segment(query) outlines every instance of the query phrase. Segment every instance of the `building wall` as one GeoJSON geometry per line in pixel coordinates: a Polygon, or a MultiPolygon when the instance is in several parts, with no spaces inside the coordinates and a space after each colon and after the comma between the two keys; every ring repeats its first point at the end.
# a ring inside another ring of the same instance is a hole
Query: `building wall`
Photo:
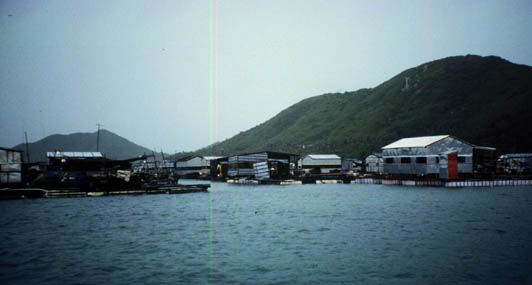
{"type": "Polygon", "coordinates": [[[21,183],[22,181],[22,177],[21,173],[22,165],[22,153],[17,151],[5,149],[0,149],[0,184],[21,183]]]}
{"type": "Polygon", "coordinates": [[[197,156],[199,157],[194,157],[188,160],[182,161],[178,161],[175,163],[176,167],[176,173],[179,175],[183,175],[196,174],[194,173],[209,175],[210,173],[210,163],[202,157],[197,156]]]}
{"type": "Polygon", "coordinates": [[[253,163],[260,162],[268,161],[268,157],[267,153],[253,153],[255,154],[240,155],[232,156],[228,158],[228,177],[247,176],[254,176],[253,163]]]}
{"type": "Polygon", "coordinates": [[[250,168],[244,168],[238,169],[234,168],[228,170],[228,175],[229,177],[246,176],[254,176],[254,169],[250,168]]]}
{"type": "Polygon", "coordinates": [[[201,167],[208,167],[210,164],[206,160],[201,157],[194,157],[190,159],[185,161],[177,161],[176,164],[176,168],[182,168],[201,167]]]}
{"type": "Polygon", "coordinates": [[[473,156],[471,155],[460,155],[459,153],[458,157],[459,161],[458,162],[458,173],[473,173],[473,156]]]}
{"type": "Polygon", "coordinates": [[[383,173],[383,158],[375,155],[369,155],[366,159],[365,161],[366,165],[366,172],[371,173],[379,173],[379,174],[383,173]]]}
{"type": "Polygon", "coordinates": [[[307,155],[303,157],[298,161],[299,167],[305,169],[310,169],[319,168],[321,173],[329,173],[337,171],[341,171],[342,167],[342,159],[333,157],[329,158],[321,158],[317,159],[310,156],[311,155],[307,155]]]}
{"type": "Polygon", "coordinates": [[[384,173],[395,174],[408,174],[417,175],[440,174],[439,160],[438,156],[443,153],[452,152],[458,152],[459,157],[464,157],[464,161],[458,164],[458,173],[472,173],[473,169],[472,156],[473,150],[473,146],[450,137],[426,147],[399,148],[393,149],[383,149],[384,169],[384,173]],[[425,159],[426,163],[420,163],[418,158],[425,159]],[[393,158],[393,162],[389,161],[393,158]]]}
{"type": "Polygon", "coordinates": [[[438,156],[432,155],[412,155],[414,156],[402,155],[404,156],[388,157],[383,157],[384,161],[383,172],[393,174],[413,174],[417,175],[424,174],[435,174],[439,173],[439,160],[438,156]],[[425,158],[425,162],[421,163],[416,160],[419,158],[425,158]],[[405,159],[409,159],[411,161],[409,163],[405,162],[405,159]],[[393,162],[388,162],[393,159],[393,162]]]}
{"type": "Polygon", "coordinates": [[[308,156],[303,156],[299,161],[299,166],[302,168],[311,168],[314,166],[327,166],[330,168],[341,168],[342,162],[341,158],[319,159],[313,159],[312,157],[308,156]]]}
{"type": "Polygon", "coordinates": [[[228,171],[227,173],[229,177],[241,177],[246,176],[253,177],[255,174],[253,164],[259,162],[268,162],[268,166],[271,168],[270,175],[272,179],[276,179],[280,177],[287,177],[290,172],[290,165],[291,161],[296,161],[297,157],[292,160],[293,155],[273,152],[262,152],[260,153],[247,154],[232,156],[228,158],[228,171]]]}

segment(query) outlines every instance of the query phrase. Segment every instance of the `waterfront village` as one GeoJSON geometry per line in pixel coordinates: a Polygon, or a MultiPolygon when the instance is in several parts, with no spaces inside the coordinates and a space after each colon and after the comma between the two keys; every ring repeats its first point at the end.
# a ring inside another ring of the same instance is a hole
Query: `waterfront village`
{"type": "Polygon", "coordinates": [[[129,194],[172,194],[196,192],[207,192],[211,184],[180,184],[178,180],[187,178],[218,181],[236,184],[275,184],[279,185],[300,184],[327,184],[344,183],[454,187],[482,187],[532,185],[532,153],[506,154],[495,157],[495,148],[477,145],[449,135],[402,138],[382,147],[380,153],[374,153],[363,159],[339,157],[335,154],[309,154],[303,155],[266,151],[221,156],[194,156],[182,158],[175,161],[158,158],[153,154],[122,160],[110,160],[99,152],[49,151],[45,162],[24,163],[24,152],[7,148],[0,148],[0,195],[2,199],[42,197],[78,197],[129,194]]]}

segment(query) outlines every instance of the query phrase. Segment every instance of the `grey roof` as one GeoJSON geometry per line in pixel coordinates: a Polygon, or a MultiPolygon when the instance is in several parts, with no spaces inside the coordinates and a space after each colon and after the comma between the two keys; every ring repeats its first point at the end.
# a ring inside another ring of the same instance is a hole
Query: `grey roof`
{"type": "Polygon", "coordinates": [[[475,149],[479,149],[483,150],[494,151],[497,149],[492,147],[478,146],[474,146],[475,149]]]}
{"type": "Polygon", "coordinates": [[[383,157],[383,153],[373,153],[369,155],[368,156],[368,157],[373,155],[374,156],[379,157],[377,158],[382,158],[383,157]]]}
{"type": "Polygon", "coordinates": [[[50,158],[101,158],[103,157],[101,153],[99,152],[47,152],[47,157],[50,158]]]}
{"type": "Polygon", "coordinates": [[[11,148],[1,147],[0,148],[2,150],[16,152],[23,152],[23,151],[11,148]]]}
{"type": "Polygon", "coordinates": [[[384,149],[402,148],[415,147],[426,147],[430,145],[451,136],[447,135],[440,135],[438,136],[427,136],[421,137],[405,138],[401,139],[383,147],[381,148],[384,149]]]}
{"type": "Polygon", "coordinates": [[[308,154],[307,157],[309,157],[314,160],[320,160],[337,159],[341,159],[338,155],[334,154],[308,154]]]}
{"type": "Polygon", "coordinates": [[[500,156],[500,158],[525,158],[532,157],[532,153],[517,153],[515,154],[505,154],[500,156]]]}
{"type": "Polygon", "coordinates": [[[206,160],[216,160],[224,157],[222,156],[204,156],[203,158],[206,160]]]}

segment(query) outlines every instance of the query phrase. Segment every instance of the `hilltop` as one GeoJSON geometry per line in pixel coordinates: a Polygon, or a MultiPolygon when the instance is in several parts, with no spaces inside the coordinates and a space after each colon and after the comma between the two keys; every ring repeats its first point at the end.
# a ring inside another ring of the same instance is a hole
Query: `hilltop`
{"type": "Polygon", "coordinates": [[[499,57],[467,55],[451,57],[425,63],[402,72],[374,88],[342,93],[326,94],[306,99],[284,110],[266,122],[215,145],[198,150],[195,154],[210,155],[214,154],[223,155],[268,150],[302,154],[311,153],[335,153],[342,156],[362,158],[371,153],[380,151],[380,147],[403,137],[450,134],[475,144],[496,147],[499,153],[532,151],[532,113],[529,108],[532,104],[532,67],[512,63],[499,57]]]}
{"type": "MultiPolygon", "coordinates": [[[[97,132],[92,133],[75,133],[67,135],[56,134],[48,136],[36,142],[29,144],[30,154],[31,161],[46,161],[46,152],[58,150],[63,151],[96,151],[97,132]]],[[[100,150],[107,158],[116,159],[123,159],[135,157],[145,154],[150,154],[153,152],[147,148],[138,145],[118,135],[107,130],[100,130],[100,150]]],[[[13,148],[26,152],[25,144],[19,144],[13,148]]],[[[23,158],[26,159],[25,153],[23,158]]]]}

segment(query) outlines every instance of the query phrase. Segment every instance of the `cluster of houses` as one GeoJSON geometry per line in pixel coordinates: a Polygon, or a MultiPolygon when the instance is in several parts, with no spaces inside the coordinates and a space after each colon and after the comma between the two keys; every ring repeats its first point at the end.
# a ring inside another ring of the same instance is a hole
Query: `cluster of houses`
{"type": "Polygon", "coordinates": [[[496,173],[496,171],[514,174],[523,174],[531,172],[532,154],[508,154],[500,156],[498,160],[495,156],[495,148],[475,145],[449,135],[404,138],[387,145],[381,148],[382,152],[369,155],[364,161],[348,158],[342,158],[335,154],[309,154],[302,156],[292,154],[266,151],[262,152],[241,154],[225,157],[208,157],[198,156],[182,158],[175,163],[177,174],[184,176],[207,176],[224,178],[237,178],[246,177],[256,179],[284,179],[290,177],[306,175],[323,175],[343,173],[363,173],[377,176],[381,175],[403,177],[428,177],[438,179],[448,179],[467,178],[483,176],[488,177],[496,173]]]}
{"type": "MultiPolygon", "coordinates": [[[[282,180],[296,177],[315,176],[325,177],[329,175],[350,174],[394,177],[425,177],[437,179],[461,179],[481,176],[488,177],[496,173],[501,173],[517,175],[522,174],[531,174],[532,154],[507,154],[495,157],[495,148],[478,146],[449,135],[404,138],[382,147],[380,152],[369,155],[364,161],[351,158],[342,158],[335,154],[310,154],[302,155],[267,151],[252,153],[237,154],[232,156],[192,156],[173,161],[166,160],[156,161],[154,156],[151,162],[145,157],[116,161],[105,159],[100,152],[47,152],[49,170],[78,170],[82,168],[88,171],[98,171],[104,168],[120,170],[121,175],[140,173],[150,173],[156,170],[158,174],[162,168],[165,172],[183,178],[206,178],[223,180],[245,178],[261,180],[282,180]],[[133,170],[128,173],[125,169],[133,170]]],[[[0,148],[0,184],[22,183],[22,151],[5,148],[0,148]]]]}

